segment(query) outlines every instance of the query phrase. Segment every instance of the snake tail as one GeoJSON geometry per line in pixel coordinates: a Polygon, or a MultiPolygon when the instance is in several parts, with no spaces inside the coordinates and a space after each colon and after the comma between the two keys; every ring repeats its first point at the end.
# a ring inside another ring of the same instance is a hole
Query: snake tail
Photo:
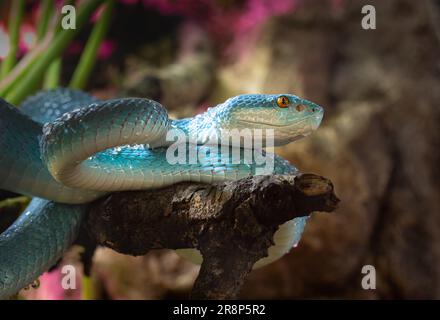
{"type": "Polygon", "coordinates": [[[56,263],[77,237],[83,217],[86,211],[86,205],[73,205],[61,204],[41,199],[34,198],[21,216],[0,236],[0,298],[4,299],[14,294],[32,282],[56,263]]]}

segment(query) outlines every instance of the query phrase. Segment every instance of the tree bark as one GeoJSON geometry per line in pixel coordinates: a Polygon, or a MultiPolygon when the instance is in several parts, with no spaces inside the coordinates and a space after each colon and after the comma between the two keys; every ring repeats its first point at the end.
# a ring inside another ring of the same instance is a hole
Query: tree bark
{"type": "Polygon", "coordinates": [[[86,228],[91,239],[100,245],[109,247],[121,253],[133,255],[143,255],[151,249],[166,248],[170,249],[189,248],[197,248],[203,256],[203,262],[191,296],[198,299],[231,299],[236,297],[247,275],[251,270],[254,263],[267,255],[268,249],[273,243],[273,236],[279,225],[294,218],[308,215],[314,211],[323,211],[330,212],[336,209],[339,199],[335,196],[333,185],[329,179],[312,174],[304,174],[296,176],[283,175],[265,176],[256,176],[229,182],[214,184],[183,183],[156,190],[113,193],[93,203],[86,222],[86,228]]]}

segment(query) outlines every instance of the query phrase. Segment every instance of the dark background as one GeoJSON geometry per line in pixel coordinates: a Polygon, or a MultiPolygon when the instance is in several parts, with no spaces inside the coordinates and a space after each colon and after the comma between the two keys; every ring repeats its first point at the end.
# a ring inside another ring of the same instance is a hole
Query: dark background
{"type": "MultiPolygon", "coordinates": [[[[308,224],[299,246],[279,261],[252,273],[242,291],[241,298],[370,298],[375,299],[410,298],[440,298],[440,149],[440,4],[436,1],[391,0],[383,1],[280,0],[258,7],[263,1],[194,1],[176,4],[171,1],[119,1],[107,36],[111,49],[99,59],[87,89],[102,98],[129,95],[146,96],[159,100],[177,117],[192,115],[235,95],[243,93],[294,93],[324,106],[326,113],[320,129],[311,136],[276,151],[305,172],[311,172],[331,178],[342,203],[334,214],[314,214],[308,224]],[[374,5],[377,13],[377,30],[361,29],[361,9],[364,4],[374,5]],[[377,278],[376,290],[363,290],[361,268],[367,264],[375,266],[377,278]]],[[[199,268],[180,259],[173,251],[160,251],[136,258],[118,254],[108,249],[99,249],[95,256],[93,279],[99,298],[160,299],[186,297],[199,268]]],[[[68,49],[63,58],[63,78],[66,82],[74,68],[89,30],[84,30],[75,47],[68,49]]],[[[41,289],[23,292],[29,298],[71,298],[76,296],[48,293],[51,281],[42,281],[41,289]]]]}

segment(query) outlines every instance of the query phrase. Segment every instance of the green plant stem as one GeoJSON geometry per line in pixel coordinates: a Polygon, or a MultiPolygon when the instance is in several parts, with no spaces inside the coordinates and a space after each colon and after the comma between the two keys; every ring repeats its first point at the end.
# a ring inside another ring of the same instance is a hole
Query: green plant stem
{"type": "MultiPolygon", "coordinates": [[[[52,44],[55,35],[61,31],[61,21],[62,17],[60,17],[55,28],[48,29],[46,33],[40,42],[29,52],[19,62],[16,66],[5,78],[0,81],[0,96],[4,97],[9,94],[11,90],[17,86],[29,72],[32,67],[40,57],[41,55],[45,54],[52,44]]],[[[71,0],[65,0],[64,5],[70,4],[73,5],[75,1],[71,0]]]]}
{"type": "Polygon", "coordinates": [[[52,15],[54,7],[54,0],[43,0],[40,6],[41,10],[41,15],[40,15],[38,24],[37,29],[37,37],[38,41],[41,41],[45,35],[47,31],[50,19],[52,15]]]}
{"type": "Polygon", "coordinates": [[[44,41],[40,43],[29,52],[26,56],[22,58],[12,71],[3,79],[0,82],[0,96],[5,97],[11,90],[14,87],[26,76],[31,68],[42,54],[44,54],[48,49],[50,45],[51,41],[53,37],[53,33],[44,37],[44,41]]]}
{"type": "Polygon", "coordinates": [[[95,297],[94,290],[92,280],[89,276],[83,275],[82,279],[81,294],[81,299],[84,300],[94,300],[94,295],[95,297]]]}
{"type": "Polygon", "coordinates": [[[60,82],[60,78],[62,62],[61,58],[59,58],[50,64],[50,65],[48,70],[45,75],[43,86],[43,88],[48,89],[55,88],[59,86],[60,82]]]}
{"type": "Polygon", "coordinates": [[[80,89],[82,89],[87,85],[87,81],[95,63],[97,56],[99,48],[108,29],[114,5],[114,0],[107,0],[101,16],[94,27],[83,52],[70,82],[69,87],[80,89]]]}
{"type": "MultiPolygon", "coordinates": [[[[53,10],[55,5],[54,0],[43,0],[41,4],[41,14],[39,20],[37,31],[37,37],[38,41],[42,40],[46,34],[48,29],[50,19],[53,13],[53,10]]],[[[51,63],[45,75],[43,84],[43,88],[47,89],[54,88],[59,86],[60,79],[61,65],[61,58],[55,59],[55,61],[51,63]]]]}
{"type": "Polygon", "coordinates": [[[0,201],[0,209],[8,208],[11,207],[15,207],[23,209],[29,204],[30,200],[30,198],[24,196],[20,196],[22,197],[19,197],[7,199],[0,201]]]}
{"type": "Polygon", "coordinates": [[[25,4],[25,0],[13,0],[11,6],[8,25],[9,37],[9,52],[1,66],[0,73],[0,78],[2,78],[10,72],[13,68],[16,62],[16,56],[18,51],[18,47],[20,31],[20,27],[24,12],[25,4]]]}
{"type": "Polygon", "coordinates": [[[102,0],[89,0],[84,2],[84,5],[79,10],[76,17],[76,29],[70,29],[66,30],[62,29],[56,34],[48,49],[45,53],[38,57],[36,61],[30,67],[21,81],[17,82],[16,86],[13,86],[6,96],[6,100],[13,104],[17,104],[29,94],[38,86],[38,82],[42,77],[44,73],[50,64],[61,55],[62,52],[67,46],[83,26],[87,23],[88,19],[98,5],[104,1],[102,0]]]}

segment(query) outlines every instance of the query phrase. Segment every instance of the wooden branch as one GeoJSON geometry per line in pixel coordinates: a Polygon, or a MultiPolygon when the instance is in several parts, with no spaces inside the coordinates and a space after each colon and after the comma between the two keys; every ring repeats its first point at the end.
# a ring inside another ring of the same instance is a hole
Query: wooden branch
{"type": "Polygon", "coordinates": [[[211,185],[190,183],[182,183],[158,190],[114,193],[93,203],[85,225],[90,237],[100,245],[109,247],[121,253],[133,255],[143,255],[151,249],[164,248],[174,249],[185,248],[198,248],[203,256],[203,262],[192,292],[191,297],[199,299],[231,299],[237,296],[246,276],[251,270],[254,263],[267,255],[267,250],[273,243],[273,236],[279,225],[296,217],[306,216],[315,211],[333,211],[340,200],[335,196],[331,181],[323,177],[312,174],[303,174],[295,177],[279,175],[269,176],[257,176],[229,182],[211,185]]]}

